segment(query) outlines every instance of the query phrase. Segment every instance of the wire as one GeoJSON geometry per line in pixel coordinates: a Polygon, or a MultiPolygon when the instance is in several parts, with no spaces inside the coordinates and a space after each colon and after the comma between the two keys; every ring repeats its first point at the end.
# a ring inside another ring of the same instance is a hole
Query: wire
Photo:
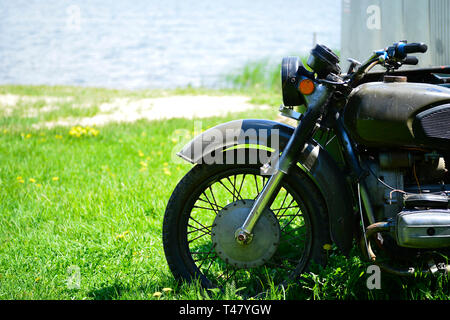
{"type": "Polygon", "coordinates": [[[420,194],[422,193],[419,182],[416,172],[416,167],[414,162],[413,167],[413,172],[418,188],[420,194]]]}
{"type": "MultiPolygon", "coordinates": [[[[372,170],[369,165],[367,168],[370,173],[375,177],[375,179],[387,188],[391,190],[390,196],[392,196],[392,193],[395,192],[400,192],[406,194],[406,195],[411,194],[415,194],[417,193],[410,192],[406,192],[406,191],[395,188],[389,185],[380,179],[378,177],[372,170]]],[[[442,192],[446,193],[446,194],[450,192],[446,190],[443,190],[439,192],[431,192],[426,194],[442,194],[442,192]]],[[[415,173],[415,169],[414,167],[414,172],[417,184],[418,184],[420,194],[422,193],[421,190],[417,177],[417,176],[415,173]]]]}
{"type": "Polygon", "coordinates": [[[405,191],[397,189],[385,183],[385,182],[378,178],[378,176],[374,173],[370,167],[369,165],[368,167],[368,171],[382,184],[389,189],[393,190],[394,191],[404,191],[402,192],[406,193],[405,191]]]}
{"type": "Polygon", "coordinates": [[[362,231],[368,256],[370,257],[370,253],[369,248],[365,225],[362,207],[362,202],[361,198],[360,185],[361,184],[357,183],[357,187],[358,199],[360,216],[362,227],[362,231]]]}

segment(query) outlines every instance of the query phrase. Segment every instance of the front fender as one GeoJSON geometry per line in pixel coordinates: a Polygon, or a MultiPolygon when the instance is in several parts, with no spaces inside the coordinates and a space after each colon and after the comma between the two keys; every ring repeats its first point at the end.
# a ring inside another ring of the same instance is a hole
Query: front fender
{"type": "MultiPolygon", "coordinates": [[[[266,120],[246,119],[228,122],[209,129],[196,137],[183,148],[177,155],[190,162],[200,164],[226,161],[220,155],[230,148],[242,145],[246,148],[269,148],[271,152],[278,150],[277,155],[283,151],[294,131],[293,127],[278,122],[266,120]]],[[[326,150],[312,139],[305,147],[299,158],[299,165],[315,183],[322,194],[327,206],[331,237],[338,247],[344,254],[348,254],[352,246],[353,232],[353,208],[351,190],[347,184],[344,176],[336,163],[326,150]]]]}
{"type": "Polygon", "coordinates": [[[268,120],[250,119],[236,120],[221,124],[207,130],[197,136],[184,147],[177,155],[190,162],[195,164],[208,163],[221,163],[226,161],[218,151],[223,151],[236,146],[245,145],[251,148],[256,148],[256,146],[263,146],[272,150],[283,150],[294,130],[293,127],[277,122],[268,120]],[[209,156],[215,152],[214,158],[209,156]]]}

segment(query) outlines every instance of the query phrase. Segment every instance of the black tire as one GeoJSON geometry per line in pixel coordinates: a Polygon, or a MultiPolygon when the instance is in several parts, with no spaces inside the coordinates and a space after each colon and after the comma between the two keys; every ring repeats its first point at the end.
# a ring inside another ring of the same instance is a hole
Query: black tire
{"type": "MultiPolygon", "coordinates": [[[[215,164],[211,165],[197,165],[188,172],[177,185],[167,205],[163,225],[163,244],[168,266],[176,279],[192,281],[197,278],[205,288],[222,287],[227,282],[234,281],[236,288],[246,287],[248,291],[256,293],[267,289],[266,284],[260,285],[268,280],[277,285],[294,279],[313,264],[325,266],[327,254],[324,245],[330,243],[329,229],[326,206],[324,201],[318,189],[308,176],[299,167],[292,168],[292,172],[283,178],[282,185],[279,194],[281,198],[285,190],[283,202],[277,198],[274,202],[281,207],[274,209],[280,222],[280,229],[284,230],[284,246],[280,245],[273,259],[265,266],[252,269],[234,269],[219,258],[213,249],[210,237],[211,228],[198,221],[210,214],[214,216],[221,206],[209,203],[209,208],[206,200],[211,203],[214,196],[212,187],[229,177],[234,177],[234,186],[236,191],[229,195],[233,200],[238,199],[237,194],[239,175],[242,174],[241,189],[244,183],[248,184],[246,179],[255,179],[256,193],[261,191],[265,178],[259,175],[261,165],[222,165],[215,164]],[[197,248],[206,248],[205,252],[191,251],[191,243],[200,239],[204,242],[197,248]],[[289,204],[286,208],[285,203],[289,202],[288,194],[294,199],[297,206],[289,204]],[[206,208],[200,210],[196,204],[201,198],[206,208]],[[282,219],[291,219],[288,224],[281,225],[282,219]],[[216,275],[226,267],[226,278],[224,274],[216,275]],[[207,270],[203,263],[211,259],[207,270]],[[293,212],[298,208],[297,213],[288,215],[284,212],[293,212]],[[295,225],[291,225],[294,219],[299,222],[295,225]],[[187,239],[193,234],[196,238],[187,239]],[[193,224],[198,228],[192,230],[193,224]],[[193,255],[202,257],[194,259],[193,255]],[[229,271],[234,273],[229,277],[229,271]],[[300,246],[304,247],[302,252],[300,246]],[[300,239],[304,236],[305,240],[300,239]]],[[[251,187],[246,191],[251,192],[251,187]]],[[[221,195],[224,200],[226,195],[221,195]]],[[[232,178],[227,180],[232,182],[232,178]]]]}

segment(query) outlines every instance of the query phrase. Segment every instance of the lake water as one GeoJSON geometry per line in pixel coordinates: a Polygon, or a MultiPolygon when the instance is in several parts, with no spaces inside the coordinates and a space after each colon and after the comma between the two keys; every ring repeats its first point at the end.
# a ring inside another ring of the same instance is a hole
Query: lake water
{"type": "Polygon", "coordinates": [[[0,0],[0,84],[55,84],[120,88],[171,88],[189,85],[211,87],[220,85],[223,76],[251,61],[268,58],[278,62],[286,55],[308,53],[313,44],[313,33],[317,33],[317,41],[335,49],[340,49],[341,0],[260,0],[256,1],[236,0],[219,1],[187,0],[111,0],[60,1],[38,0],[0,0]]]}

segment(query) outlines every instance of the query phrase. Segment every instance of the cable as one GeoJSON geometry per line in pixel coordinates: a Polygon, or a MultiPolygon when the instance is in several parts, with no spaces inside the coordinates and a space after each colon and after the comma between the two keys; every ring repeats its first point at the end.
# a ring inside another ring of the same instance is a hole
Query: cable
{"type": "MultiPolygon", "coordinates": [[[[389,185],[380,179],[378,177],[372,170],[369,165],[367,168],[370,173],[375,177],[375,179],[387,188],[391,190],[390,196],[392,196],[392,193],[395,192],[400,192],[405,194],[406,195],[416,194],[418,193],[408,192],[395,188],[389,185]]],[[[444,190],[443,190],[439,192],[430,192],[426,194],[435,194],[437,195],[442,194],[442,191],[447,194],[450,191],[444,190]]],[[[418,185],[420,194],[422,193],[420,187],[419,183],[418,185]]],[[[415,174],[416,181],[418,184],[417,176],[415,174]]]]}
{"type": "MultiPolygon", "coordinates": [[[[399,190],[385,183],[385,182],[378,178],[378,176],[374,173],[370,167],[369,165],[368,167],[368,171],[382,184],[389,189],[393,190],[394,191],[399,191],[399,190]]],[[[405,193],[406,193],[405,191],[401,190],[402,191],[405,193]]]]}
{"type": "Polygon", "coordinates": [[[420,194],[422,193],[419,182],[416,172],[416,167],[414,162],[413,167],[413,172],[418,188],[420,194]]]}

